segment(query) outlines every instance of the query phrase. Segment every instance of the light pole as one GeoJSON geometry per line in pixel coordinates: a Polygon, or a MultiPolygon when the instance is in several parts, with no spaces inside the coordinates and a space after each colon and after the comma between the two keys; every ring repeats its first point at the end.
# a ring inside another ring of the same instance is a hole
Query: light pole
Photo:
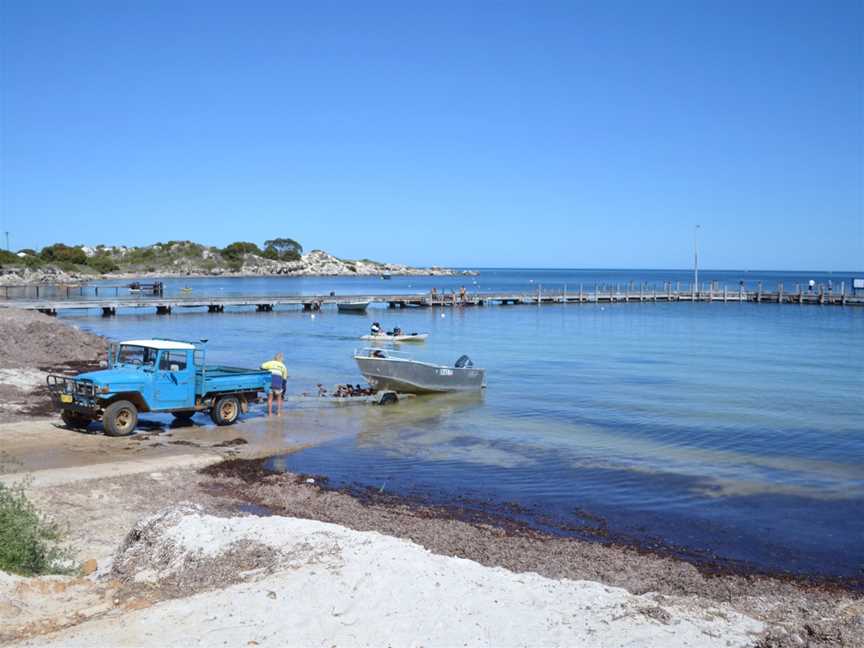
{"type": "Polygon", "coordinates": [[[9,238],[9,234],[11,234],[7,231],[5,231],[4,234],[5,234],[6,248],[7,252],[10,251],[9,238]]]}
{"type": "Polygon", "coordinates": [[[698,233],[701,225],[696,224],[694,231],[694,281],[695,293],[698,297],[699,291],[698,266],[698,233]]]}

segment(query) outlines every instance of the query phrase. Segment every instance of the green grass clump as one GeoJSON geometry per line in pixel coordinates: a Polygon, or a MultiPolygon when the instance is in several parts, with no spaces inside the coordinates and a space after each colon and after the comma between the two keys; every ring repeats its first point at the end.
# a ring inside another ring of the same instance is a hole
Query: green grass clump
{"type": "Polygon", "coordinates": [[[69,551],[60,546],[62,531],[58,525],[46,519],[26,496],[23,483],[8,485],[0,483],[0,570],[25,576],[54,573],[70,573],[71,564],[69,551]]]}

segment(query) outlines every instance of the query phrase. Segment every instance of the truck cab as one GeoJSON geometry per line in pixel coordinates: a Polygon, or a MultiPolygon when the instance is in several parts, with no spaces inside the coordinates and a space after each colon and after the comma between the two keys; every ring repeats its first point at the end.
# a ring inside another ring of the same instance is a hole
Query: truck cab
{"type": "Polygon", "coordinates": [[[257,400],[270,389],[270,373],[266,371],[224,367],[206,367],[206,350],[203,343],[154,338],[132,340],[110,345],[106,369],[79,374],[73,378],[55,375],[48,376],[48,387],[64,421],[71,427],[85,427],[95,420],[102,419],[106,434],[119,437],[133,432],[140,412],[167,412],[179,419],[190,419],[196,412],[208,411],[216,425],[234,424],[241,412],[247,412],[249,403],[257,400]]]}

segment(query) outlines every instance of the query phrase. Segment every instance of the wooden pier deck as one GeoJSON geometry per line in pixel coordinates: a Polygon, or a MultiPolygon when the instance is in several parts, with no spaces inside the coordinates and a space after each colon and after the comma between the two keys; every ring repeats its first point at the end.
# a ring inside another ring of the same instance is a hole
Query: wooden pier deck
{"type": "Polygon", "coordinates": [[[469,292],[463,299],[457,294],[433,294],[427,293],[375,295],[303,295],[195,296],[189,295],[169,297],[160,296],[66,297],[56,298],[0,299],[0,306],[33,310],[53,315],[63,310],[84,309],[99,309],[105,317],[115,315],[119,309],[154,309],[157,314],[168,314],[179,309],[204,309],[212,313],[222,313],[227,308],[249,308],[261,312],[270,312],[278,308],[297,307],[307,311],[316,311],[326,306],[341,303],[364,301],[386,305],[392,308],[445,307],[462,307],[496,305],[591,304],[601,303],[660,302],[691,303],[695,302],[796,304],[850,306],[864,306],[864,294],[847,294],[845,288],[838,292],[822,289],[810,291],[800,289],[786,292],[781,285],[772,291],[719,288],[707,288],[701,291],[673,289],[670,283],[665,289],[643,287],[581,288],[577,291],[544,291],[540,289],[530,292],[469,292]]]}

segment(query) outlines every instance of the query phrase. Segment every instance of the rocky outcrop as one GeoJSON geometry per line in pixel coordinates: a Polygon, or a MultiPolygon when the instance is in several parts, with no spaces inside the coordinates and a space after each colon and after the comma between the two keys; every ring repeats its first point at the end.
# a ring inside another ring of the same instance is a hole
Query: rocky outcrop
{"type": "Polygon", "coordinates": [[[83,280],[85,276],[79,273],[69,273],[52,266],[35,269],[25,268],[4,268],[0,273],[0,286],[9,286],[26,284],[30,285],[37,284],[73,283],[83,280]]]}
{"type": "Polygon", "coordinates": [[[322,250],[314,250],[302,256],[299,261],[287,262],[269,260],[256,255],[249,254],[245,256],[240,274],[268,274],[310,276],[376,276],[384,274],[395,275],[449,275],[454,274],[453,270],[438,267],[424,268],[416,268],[401,264],[381,263],[369,260],[350,260],[340,259],[322,250]]]}
{"type": "Polygon", "coordinates": [[[218,249],[185,242],[176,244],[149,246],[159,252],[151,257],[143,256],[140,252],[149,248],[104,247],[98,248],[82,247],[89,258],[97,254],[108,254],[122,270],[106,274],[66,272],[52,266],[43,266],[36,269],[24,268],[5,268],[0,275],[0,286],[47,283],[73,283],[101,278],[118,279],[179,276],[359,276],[397,275],[420,276],[445,276],[457,274],[454,270],[440,267],[418,268],[402,264],[382,263],[366,259],[358,260],[341,259],[321,250],[312,250],[296,261],[272,260],[249,252],[239,259],[226,259],[218,249]]]}

